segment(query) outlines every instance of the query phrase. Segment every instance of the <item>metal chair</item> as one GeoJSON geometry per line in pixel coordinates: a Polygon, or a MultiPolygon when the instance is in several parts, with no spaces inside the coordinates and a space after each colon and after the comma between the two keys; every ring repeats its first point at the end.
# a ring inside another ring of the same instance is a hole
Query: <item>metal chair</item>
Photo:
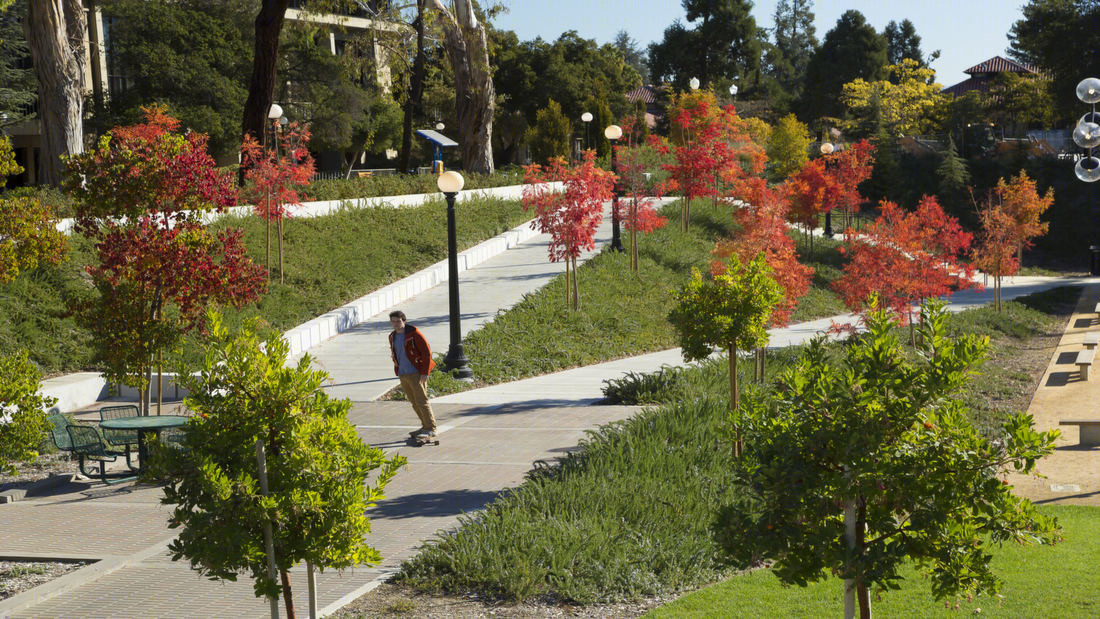
{"type": "Polygon", "coordinates": [[[109,475],[106,471],[106,463],[115,461],[123,452],[111,447],[106,444],[96,428],[90,426],[69,424],[66,428],[71,444],[73,453],[77,453],[80,473],[88,477],[94,476],[86,470],[86,461],[90,460],[98,463],[98,469],[95,474],[106,484],[113,484],[136,479],[136,476],[128,474],[121,475],[115,474],[109,475]]]}
{"type": "MultiPolygon", "coordinates": [[[[140,441],[137,430],[124,430],[100,428],[104,438],[109,445],[124,448],[127,466],[132,470],[137,470],[132,462],[132,447],[136,448],[140,441]]],[[[101,420],[140,416],[140,409],[135,405],[116,405],[103,407],[99,411],[101,420]]]]}

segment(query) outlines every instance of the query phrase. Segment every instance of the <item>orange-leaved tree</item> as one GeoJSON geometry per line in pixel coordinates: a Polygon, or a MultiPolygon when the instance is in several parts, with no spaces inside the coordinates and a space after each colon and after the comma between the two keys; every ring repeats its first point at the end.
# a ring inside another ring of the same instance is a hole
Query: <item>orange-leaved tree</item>
{"type": "Polygon", "coordinates": [[[1039,196],[1034,182],[1022,171],[1008,182],[1001,178],[996,186],[989,191],[983,205],[976,205],[982,227],[979,236],[979,242],[974,251],[974,260],[977,267],[994,278],[994,298],[997,311],[1001,310],[1001,289],[1002,277],[1016,274],[1022,264],[1022,251],[1032,246],[1033,239],[1046,233],[1050,224],[1040,221],[1040,217],[1052,204],[1054,199],[1053,188],[1049,189],[1043,197],[1039,196]]]}
{"type": "Polygon", "coordinates": [[[595,166],[595,151],[585,151],[583,161],[571,167],[561,158],[553,158],[546,168],[533,164],[525,167],[525,184],[522,200],[525,211],[534,209],[536,217],[531,227],[551,236],[548,250],[550,262],[566,261],[566,284],[567,300],[575,311],[579,308],[579,295],[577,283],[576,262],[581,252],[595,248],[595,233],[603,217],[603,203],[612,197],[614,174],[595,166]],[[556,181],[563,183],[558,192],[547,183],[556,181]]]}
{"type": "Polygon", "coordinates": [[[926,299],[948,294],[955,290],[974,287],[972,266],[959,260],[968,250],[973,236],[961,227],[957,220],[944,212],[934,197],[924,196],[914,212],[906,212],[895,203],[884,201],[879,204],[880,216],[858,234],[852,229],[846,230],[846,245],[840,249],[849,259],[834,287],[851,310],[855,312],[866,311],[869,298],[878,297],[880,307],[892,311],[904,323],[912,324],[913,309],[926,299]]]}
{"type": "Polygon", "coordinates": [[[288,124],[284,129],[278,129],[278,120],[273,120],[278,138],[276,148],[267,150],[248,133],[245,137],[241,149],[244,156],[245,178],[250,184],[248,194],[254,203],[254,209],[257,215],[266,221],[266,267],[270,281],[270,229],[272,219],[277,222],[280,283],[284,282],[283,241],[283,219],[290,216],[288,206],[300,204],[299,189],[309,185],[315,170],[314,161],[308,149],[311,134],[308,126],[296,122],[288,124]]]}
{"type": "Polygon", "coordinates": [[[657,212],[650,197],[644,195],[646,187],[645,174],[649,157],[646,146],[629,146],[627,147],[617,147],[619,184],[629,196],[630,201],[622,220],[624,228],[629,231],[631,270],[638,271],[638,233],[648,234],[665,226],[668,219],[657,212]]]}

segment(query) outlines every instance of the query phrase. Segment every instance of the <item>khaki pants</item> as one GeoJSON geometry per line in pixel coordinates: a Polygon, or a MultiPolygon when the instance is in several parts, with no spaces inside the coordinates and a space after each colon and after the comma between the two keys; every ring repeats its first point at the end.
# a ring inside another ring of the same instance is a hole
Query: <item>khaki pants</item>
{"type": "Polygon", "coordinates": [[[402,388],[420,420],[421,428],[435,432],[437,427],[432,409],[428,401],[425,387],[420,384],[420,373],[411,373],[399,376],[402,388]]]}

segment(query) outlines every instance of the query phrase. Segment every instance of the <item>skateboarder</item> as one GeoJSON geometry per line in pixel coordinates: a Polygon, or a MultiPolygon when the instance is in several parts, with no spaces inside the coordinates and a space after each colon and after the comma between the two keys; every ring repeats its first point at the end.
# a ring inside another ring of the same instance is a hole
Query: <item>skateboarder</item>
{"type": "Polygon", "coordinates": [[[388,315],[393,329],[389,337],[389,341],[396,374],[400,380],[402,388],[420,420],[421,428],[411,433],[413,440],[420,444],[428,442],[438,443],[436,432],[437,427],[432,409],[427,399],[426,386],[429,374],[435,366],[428,343],[422,333],[411,324],[407,323],[406,315],[400,311],[393,311],[388,315]]]}

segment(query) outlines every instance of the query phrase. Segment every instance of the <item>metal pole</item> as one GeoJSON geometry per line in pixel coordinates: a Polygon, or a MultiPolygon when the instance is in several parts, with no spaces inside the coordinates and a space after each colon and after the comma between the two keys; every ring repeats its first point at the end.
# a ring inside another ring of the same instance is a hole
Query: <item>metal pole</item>
{"type": "MultiPolygon", "coordinates": [[[[619,198],[621,191],[621,184],[618,177],[613,185],[612,208],[612,239],[609,248],[613,251],[623,252],[624,250],[621,242],[620,231],[619,204],[619,198]]],[[[616,144],[617,140],[611,140],[611,164],[612,172],[618,175],[618,170],[616,148],[616,144]]]]}
{"type": "Polygon", "coordinates": [[[445,370],[460,380],[472,380],[473,374],[463,350],[461,338],[460,311],[455,214],[455,204],[456,192],[445,192],[445,197],[448,207],[447,215],[448,225],[448,257],[450,346],[444,361],[445,370]]]}

